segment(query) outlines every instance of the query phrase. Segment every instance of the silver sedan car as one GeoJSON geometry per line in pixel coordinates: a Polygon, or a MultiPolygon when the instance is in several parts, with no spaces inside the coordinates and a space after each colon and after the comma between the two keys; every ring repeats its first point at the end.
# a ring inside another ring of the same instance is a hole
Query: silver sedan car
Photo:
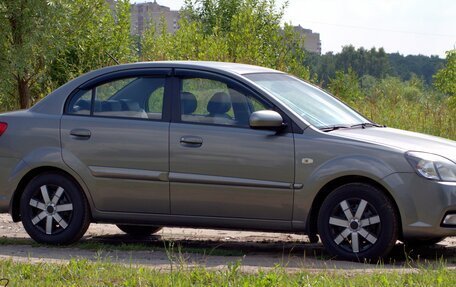
{"type": "Polygon", "coordinates": [[[317,87],[279,71],[242,64],[208,62],[152,62],[114,66],[90,72],[60,87],[30,109],[0,115],[0,211],[10,213],[14,221],[21,221],[32,239],[45,244],[69,244],[81,238],[91,222],[116,224],[123,231],[133,236],[148,236],[164,226],[256,230],[307,234],[312,242],[321,240],[328,252],[339,258],[351,260],[374,259],[385,257],[398,240],[408,243],[431,244],[456,234],[456,142],[426,135],[389,128],[374,123],[317,87]]]}

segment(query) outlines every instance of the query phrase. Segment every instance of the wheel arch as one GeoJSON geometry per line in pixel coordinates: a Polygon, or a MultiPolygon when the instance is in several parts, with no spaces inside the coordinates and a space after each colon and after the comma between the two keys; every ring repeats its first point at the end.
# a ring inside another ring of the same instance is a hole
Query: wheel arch
{"type": "Polygon", "coordinates": [[[307,227],[308,225],[307,232],[310,235],[316,235],[318,232],[317,228],[318,216],[320,208],[323,202],[328,195],[336,188],[346,184],[353,183],[363,183],[371,185],[375,187],[384,193],[389,199],[392,203],[398,217],[399,234],[399,238],[402,239],[402,225],[401,214],[397,204],[393,197],[386,187],[374,180],[370,178],[363,176],[351,175],[347,175],[349,176],[344,176],[334,179],[327,183],[319,190],[314,199],[312,203],[308,218],[307,227]]]}
{"type": "Polygon", "coordinates": [[[25,188],[30,181],[37,176],[41,174],[50,173],[59,173],[73,181],[79,187],[82,192],[84,197],[87,201],[89,208],[89,213],[91,218],[91,205],[90,196],[77,179],[73,175],[62,169],[57,167],[51,166],[40,166],[42,167],[37,167],[29,171],[22,177],[17,186],[13,194],[10,204],[10,213],[14,222],[18,222],[21,220],[20,211],[20,199],[25,188]]]}

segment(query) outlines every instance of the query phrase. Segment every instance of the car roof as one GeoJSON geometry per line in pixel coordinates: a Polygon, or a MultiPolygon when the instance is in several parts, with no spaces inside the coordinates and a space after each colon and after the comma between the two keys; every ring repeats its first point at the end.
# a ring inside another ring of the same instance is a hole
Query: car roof
{"type": "Polygon", "coordinates": [[[237,63],[222,62],[208,61],[157,61],[153,62],[140,62],[115,66],[112,67],[117,67],[120,69],[136,68],[159,67],[179,68],[219,70],[220,71],[242,75],[244,74],[257,73],[282,73],[278,71],[268,68],[253,65],[237,63]]]}

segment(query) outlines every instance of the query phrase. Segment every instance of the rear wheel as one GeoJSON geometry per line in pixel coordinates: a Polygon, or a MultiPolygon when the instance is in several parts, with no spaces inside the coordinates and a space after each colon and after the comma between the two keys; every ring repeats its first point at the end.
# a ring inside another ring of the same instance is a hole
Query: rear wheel
{"type": "Polygon", "coordinates": [[[163,228],[155,226],[150,226],[130,225],[117,225],[118,228],[122,231],[133,237],[138,237],[138,238],[142,237],[146,237],[157,232],[163,228]]]}
{"type": "Polygon", "coordinates": [[[318,229],[320,237],[326,249],[338,258],[352,260],[377,259],[387,255],[396,242],[398,235],[398,221],[396,213],[392,203],[383,193],[382,191],[370,185],[362,183],[352,183],[341,186],[330,193],[321,206],[318,219],[318,229]]]}
{"type": "Polygon", "coordinates": [[[79,186],[72,180],[63,174],[55,173],[46,173],[37,176],[27,185],[21,197],[20,206],[20,211],[23,225],[28,234],[36,241],[40,243],[51,244],[70,244],[80,239],[86,231],[90,223],[89,208],[85,197],[79,186]]]}

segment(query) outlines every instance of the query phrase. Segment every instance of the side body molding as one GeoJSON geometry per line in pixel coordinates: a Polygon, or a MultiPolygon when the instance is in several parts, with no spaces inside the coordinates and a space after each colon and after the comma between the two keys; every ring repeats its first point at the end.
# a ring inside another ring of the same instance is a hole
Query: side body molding
{"type": "Polygon", "coordinates": [[[188,183],[210,184],[223,185],[237,186],[256,187],[276,188],[281,189],[293,189],[293,183],[281,182],[248,179],[242,178],[227,177],[219,176],[213,176],[194,174],[182,173],[178,173],[170,172],[169,178],[171,182],[188,183]]]}
{"type": "Polygon", "coordinates": [[[114,168],[110,167],[90,166],[89,168],[91,172],[94,177],[111,178],[141,180],[163,181],[165,182],[169,181],[168,172],[154,171],[136,169],[114,168]]]}

